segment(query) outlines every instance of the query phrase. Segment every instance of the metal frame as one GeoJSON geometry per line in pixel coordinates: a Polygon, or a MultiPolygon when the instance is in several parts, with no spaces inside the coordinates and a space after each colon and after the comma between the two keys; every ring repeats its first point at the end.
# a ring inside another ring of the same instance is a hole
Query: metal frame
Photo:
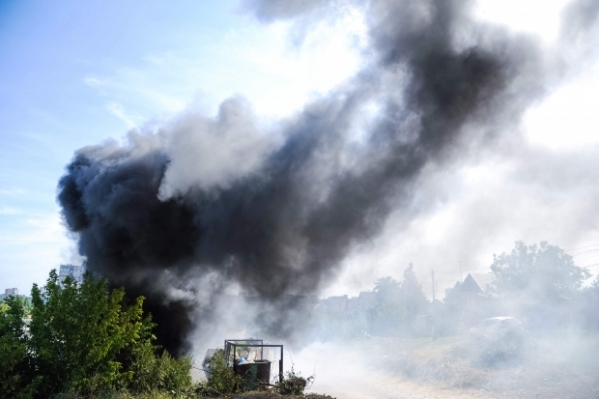
{"type": "MultiPolygon", "coordinates": [[[[237,347],[260,348],[280,348],[279,371],[279,383],[283,383],[283,357],[284,353],[283,349],[283,345],[263,344],[263,340],[259,339],[225,339],[224,343],[225,353],[225,359],[228,363],[232,347],[233,351],[233,358],[232,367],[234,372],[237,372],[236,356],[237,352],[237,347]]],[[[261,359],[263,356],[263,352],[261,352],[261,359]]]]}

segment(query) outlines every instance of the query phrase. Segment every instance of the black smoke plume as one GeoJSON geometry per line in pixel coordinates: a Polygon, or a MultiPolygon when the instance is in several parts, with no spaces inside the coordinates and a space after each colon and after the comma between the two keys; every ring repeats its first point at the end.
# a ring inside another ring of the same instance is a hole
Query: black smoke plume
{"type": "MultiPolygon", "coordinates": [[[[195,309],[204,305],[198,298],[172,294],[190,275],[217,274],[222,281],[237,282],[247,294],[274,304],[284,296],[314,293],[334,275],[345,255],[354,245],[377,236],[388,214],[410,201],[416,179],[427,164],[457,161],[466,141],[491,146],[496,131],[516,125],[526,107],[546,93],[558,76],[534,39],[472,21],[469,1],[373,1],[365,5],[371,47],[370,61],[363,71],[336,91],[305,107],[304,111],[284,122],[278,134],[260,132],[242,99],[226,100],[215,119],[186,114],[157,132],[131,133],[127,145],[111,143],[79,149],[60,181],[58,198],[68,228],[79,236],[79,252],[87,258],[89,267],[132,293],[148,296],[148,306],[161,328],[158,334],[162,344],[173,352],[184,352],[187,336],[199,320],[195,309]],[[364,116],[370,104],[376,104],[378,112],[369,119],[364,116]],[[245,139],[245,143],[232,153],[227,150],[245,139]],[[224,152],[226,156],[210,158],[211,154],[224,152]],[[361,140],[354,137],[359,129],[361,140]]],[[[288,10],[278,2],[250,2],[262,21],[327,7],[316,1],[288,10]]],[[[286,322],[284,308],[275,321],[280,326],[286,322]]]]}

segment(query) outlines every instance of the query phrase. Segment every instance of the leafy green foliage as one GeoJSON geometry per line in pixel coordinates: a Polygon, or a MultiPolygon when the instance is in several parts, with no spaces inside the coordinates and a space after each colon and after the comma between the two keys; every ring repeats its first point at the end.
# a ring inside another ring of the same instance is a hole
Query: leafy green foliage
{"type": "Polygon", "coordinates": [[[69,278],[60,283],[54,269],[44,287],[33,286],[30,316],[26,304],[17,298],[7,300],[2,307],[0,313],[0,397],[24,399],[35,397],[45,398],[57,395],[79,397],[83,394],[92,397],[127,397],[128,392],[153,397],[166,397],[191,393],[193,389],[190,375],[191,363],[188,358],[175,359],[152,343],[156,338],[152,333],[154,325],[149,316],[144,318],[142,308],[143,296],[128,304],[123,288],[109,290],[105,280],[97,280],[87,273],[81,285],[69,278]]]}
{"type": "Polygon", "coordinates": [[[207,396],[233,394],[236,393],[241,392],[243,382],[241,376],[235,374],[232,368],[227,365],[224,355],[224,350],[220,349],[214,355],[210,361],[207,368],[208,379],[207,383],[203,385],[203,391],[207,396]]]}
{"type": "Polygon", "coordinates": [[[86,275],[80,287],[74,280],[68,278],[61,284],[55,271],[53,269],[45,287],[41,289],[34,285],[32,292],[33,307],[30,328],[31,335],[30,347],[35,355],[36,368],[43,377],[42,391],[52,394],[65,389],[89,392],[106,387],[123,386],[134,377],[133,371],[123,369],[123,364],[118,358],[122,351],[149,338],[141,335],[143,330],[142,307],[143,297],[138,297],[131,306],[125,306],[124,301],[125,293],[122,288],[109,291],[105,280],[94,280],[90,274],[86,275]]]}
{"type": "Polygon", "coordinates": [[[284,375],[283,380],[279,382],[275,385],[275,391],[282,395],[303,395],[305,389],[308,383],[312,384],[315,378],[313,375],[307,378],[303,378],[300,374],[295,372],[293,366],[291,371],[287,371],[284,375]]]}
{"type": "Polygon", "coordinates": [[[572,257],[559,247],[550,245],[546,242],[542,242],[538,245],[527,245],[519,240],[509,254],[503,253],[499,256],[495,255],[491,267],[494,277],[493,283],[490,288],[499,295],[505,295],[517,297],[524,295],[536,298],[541,301],[555,302],[560,300],[569,299],[581,288],[584,281],[589,278],[590,274],[588,270],[575,265],[572,257]]]}
{"type": "Polygon", "coordinates": [[[25,300],[20,297],[9,296],[1,305],[0,310],[0,397],[5,398],[9,398],[28,399],[32,397],[40,381],[40,377],[35,377],[31,375],[30,359],[28,355],[28,346],[29,336],[27,333],[27,316],[25,300]]]}
{"type": "Polygon", "coordinates": [[[191,386],[191,378],[190,374],[191,364],[191,360],[186,357],[175,359],[163,350],[161,355],[157,355],[158,348],[148,343],[134,347],[134,360],[131,365],[131,369],[135,375],[129,385],[132,390],[136,392],[148,393],[158,391],[165,391],[170,392],[183,390],[191,386]]]}

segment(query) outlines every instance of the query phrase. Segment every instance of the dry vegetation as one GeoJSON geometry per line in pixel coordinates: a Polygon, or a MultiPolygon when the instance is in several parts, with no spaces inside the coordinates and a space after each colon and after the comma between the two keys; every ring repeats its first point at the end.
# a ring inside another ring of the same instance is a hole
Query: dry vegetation
{"type": "Polygon", "coordinates": [[[281,395],[274,392],[247,392],[245,393],[219,397],[225,399],[289,399],[336,399],[332,397],[327,395],[316,394],[312,393],[303,395],[281,395]]]}
{"type": "Polygon", "coordinates": [[[534,336],[529,334],[524,351],[520,357],[491,364],[482,363],[468,341],[462,337],[446,337],[433,341],[429,339],[377,339],[368,344],[370,350],[378,354],[377,370],[393,373],[399,378],[414,380],[421,384],[431,385],[458,390],[486,391],[496,397],[573,398],[599,398],[599,335],[566,331],[534,336]]]}

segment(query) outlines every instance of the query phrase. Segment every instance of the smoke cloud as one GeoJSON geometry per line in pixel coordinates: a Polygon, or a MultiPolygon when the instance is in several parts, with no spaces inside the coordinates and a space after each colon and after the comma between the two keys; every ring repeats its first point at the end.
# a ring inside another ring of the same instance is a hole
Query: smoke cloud
{"type": "MultiPolygon", "coordinates": [[[[161,328],[158,334],[162,344],[173,352],[184,352],[190,331],[211,313],[196,310],[210,308],[211,297],[201,290],[219,292],[232,283],[257,300],[274,303],[275,325],[286,326],[285,309],[294,306],[287,296],[315,293],[338,272],[342,260],[353,247],[378,235],[390,213],[403,210],[413,199],[414,186],[426,166],[455,163],[463,153],[492,144],[500,130],[517,125],[524,111],[556,84],[565,69],[552,68],[560,52],[544,53],[535,39],[477,23],[470,17],[470,1],[371,1],[368,6],[357,3],[367,15],[372,59],[358,75],[325,97],[306,105],[303,111],[280,123],[280,127],[269,132],[260,127],[243,98],[226,99],[215,118],[186,113],[155,131],[130,132],[125,144],[111,142],[79,149],[59,182],[58,199],[68,228],[78,236],[79,253],[87,258],[89,267],[133,294],[148,296],[148,306],[161,328]],[[218,283],[193,287],[190,281],[211,275],[218,283]]],[[[288,9],[281,2],[253,1],[248,5],[263,21],[296,16],[322,6],[315,0],[288,9]]],[[[290,329],[278,328],[285,335],[290,329]]]]}

